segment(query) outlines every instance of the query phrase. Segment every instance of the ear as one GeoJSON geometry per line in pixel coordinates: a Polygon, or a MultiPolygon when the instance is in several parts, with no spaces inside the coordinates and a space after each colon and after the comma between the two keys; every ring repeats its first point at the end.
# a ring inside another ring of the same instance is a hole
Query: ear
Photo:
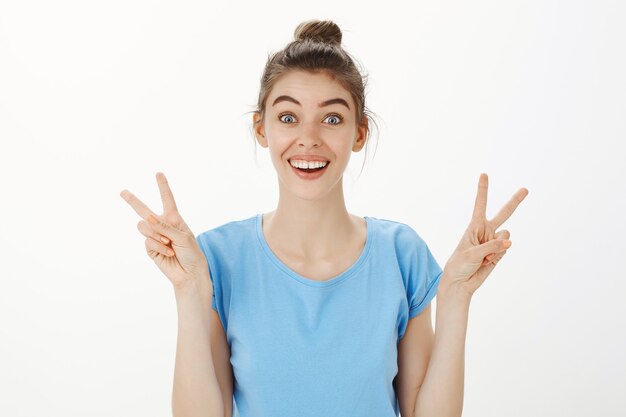
{"type": "Polygon", "coordinates": [[[264,125],[259,112],[253,112],[253,128],[255,136],[257,141],[263,148],[268,148],[267,139],[265,135],[264,125]]]}
{"type": "Polygon", "coordinates": [[[354,141],[352,150],[355,152],[359,152],[364,146],[366,141],[369,120],[365,115],[357,128],[357,134],[354,141]]]}

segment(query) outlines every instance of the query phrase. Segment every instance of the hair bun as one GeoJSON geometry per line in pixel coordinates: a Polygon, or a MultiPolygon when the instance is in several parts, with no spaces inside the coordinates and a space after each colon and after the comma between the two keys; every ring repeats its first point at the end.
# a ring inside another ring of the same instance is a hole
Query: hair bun
{"type": "Polygon", "coordinates": [[[294,40],[301,41],[308,39],[312,39],[323,42],[333,44],[339,46],[341,43],[342,37],[342,33],[338,25],[331,21],[327,20],[323,21],[317,20],[311,20],[300,23],[294,32],[294,40]]]}

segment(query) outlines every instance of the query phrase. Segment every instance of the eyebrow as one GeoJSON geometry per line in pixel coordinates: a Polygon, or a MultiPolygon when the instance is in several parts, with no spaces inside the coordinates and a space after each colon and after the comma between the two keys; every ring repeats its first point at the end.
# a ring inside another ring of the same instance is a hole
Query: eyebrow
{"type": "MultiPolygon", "coordinates": [[[[336,98],[328,100],[318,103],[318,107],[322,107],[327,106],[333,104],[341,104],[350,109],[349,105],[344,99],[340,98],[336,98]]],[[[285,101],[289,101],[294,103],[298,105],[302,105],[296,99],[287,95],[281,95],[274,100],[272,107],[278,103],[285,101]]]]}

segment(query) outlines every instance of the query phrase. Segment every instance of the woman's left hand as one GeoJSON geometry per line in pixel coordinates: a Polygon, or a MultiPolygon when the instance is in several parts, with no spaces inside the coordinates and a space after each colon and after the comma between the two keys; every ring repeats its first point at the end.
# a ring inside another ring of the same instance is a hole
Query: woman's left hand
{"type": "Polygon", "coordinates": [[[488,182],[488,175],[483,172],[480,176],[474,210],[471,221],[450,259],[446,262],[439,287],[439,292],[446,294],[451,293],[470,299],[476,290],[482,284],[498,262],[507,253],[507,248],[511,246],[509,240],[510,234],[508,230],[496,231],[513,213],[517,207],[529,193],[525,187],[518,190],[515,194],[493,219],[487,221],[486,213],[488,182]]]}

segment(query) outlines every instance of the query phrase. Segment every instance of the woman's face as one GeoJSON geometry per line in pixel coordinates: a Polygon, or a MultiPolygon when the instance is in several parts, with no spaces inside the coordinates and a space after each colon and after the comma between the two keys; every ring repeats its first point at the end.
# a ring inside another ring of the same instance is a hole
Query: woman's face
{"type": "MultiPolygon", "coordinates": [[[[261,146],[268,147],[272,161],[282,185],[304,198],[314,198],[329,191],[342,179],[343,173],[350,160],[351,152],[358,152],[365,145],[367,118],[357,128],[355,105],[350,93],[337,82],[324,73],[311,73],[304,71],[292,71],[277,81],[267,98],[264,122],[255,125],[255,132],[257,140],[261,146]],[[326,167],[314,178],[304,178],[297,169],[292,167],[289,160],[311,159],[328,161],[326,167]]],[[[259,115],[254,113],[254,121],[259,120],[259,115]]]]}

